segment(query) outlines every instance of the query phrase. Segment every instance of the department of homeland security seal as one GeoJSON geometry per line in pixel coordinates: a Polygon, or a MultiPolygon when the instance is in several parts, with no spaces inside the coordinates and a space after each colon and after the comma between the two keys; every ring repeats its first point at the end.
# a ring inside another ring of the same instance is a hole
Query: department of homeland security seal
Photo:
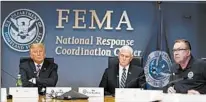
{"type": "Polygon", "coordinates": [[[45,27],[43,22],[40,16],[35,12],[31,10],[27,9],[19,9],[10,13],[5,19],[2,26],[2,35],[5,42],[8,46],[14,50],[21,52],[25,52],[29,51],[29,48],[30,44],[35,43],[40,43],[44,39],[45,31],[45,27]]]}
{"type": "Polygon", "coordinates": [[[160,88],[165,86],[169,83],[170,75],[170,68],[172,64],[170,59],[167,53],[163,51],[154,51],[149,54],[145,67],[144,68],[144,69],[146,77],[147,84],[148,82],[151,86],[155,87],[159,87],[160,88]]]}

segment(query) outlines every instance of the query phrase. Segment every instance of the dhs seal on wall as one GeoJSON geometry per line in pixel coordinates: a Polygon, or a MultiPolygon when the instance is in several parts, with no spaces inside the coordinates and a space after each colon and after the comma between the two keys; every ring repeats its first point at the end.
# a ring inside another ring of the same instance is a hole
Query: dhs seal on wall
{"type": "Polygon", "coordinates": [[[31,10],[27,9],[19,9],[10,13],[5,19],[2,26],[2,35],[5,42],[8,46],[14,50],[21,52],[25,52],[29,51],[29,48],[30,44],[35,43],[40,43],[44,39],[45,31],[45,27],[43,22],[40,16],[35,12],[31,10]]]}
{"type": "Polygon", "coordinates": [[[158,88],[166,86],[169,82],[170,76],[170,68],[172,64],[170,59],[167,53],[163,51],[153,51],[153,52],[149,54],[146,64],[144,68],[147,83],[154,87],[160,87],[158,88]]]}

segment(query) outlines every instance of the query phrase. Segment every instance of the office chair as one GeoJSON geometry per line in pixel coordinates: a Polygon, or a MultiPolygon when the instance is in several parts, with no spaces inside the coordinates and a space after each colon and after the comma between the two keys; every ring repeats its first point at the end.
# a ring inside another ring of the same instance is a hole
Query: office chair
{"type": "MultiPolygon", "coordinates": [[[[131,65],[135,65],[139,67],[142,67],[143,69],[143,58],[139,56],[137,57],[133,57],[132,61],[130,63],[131,65]]],[[[109,57],[108,60],[108,66],[109,68],[113,66],[114,65],[118,64],[119,62],[118,57],[116,56],[111,56],[113,57],[109,57]]]]}

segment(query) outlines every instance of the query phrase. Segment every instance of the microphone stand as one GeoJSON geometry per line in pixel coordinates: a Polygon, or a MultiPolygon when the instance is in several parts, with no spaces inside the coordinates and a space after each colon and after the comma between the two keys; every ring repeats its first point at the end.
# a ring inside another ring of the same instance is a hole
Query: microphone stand
{"type": "Polygon", "coordinates": [[[3,69],[1,69],[2,71],[14,79],[17,80],[17,78],[13,76],[9,73],[3,69]]]}
{"type": "MultiPolygon", "coordinates": [[[[15,79],[15,81],[18,79],[3,69],[1,69],[3,73],[4,72],[5,73],[14,79],[15,79]]],[[[7,95],[7,99],[12,99],[12,95],[8,94],[7,95]]],[[[3,84],[5,83],[0,83],[3,84]]]]}
{"type": "MultiPolygon", "coordinates": [[[[137,83],[136,81],[138,80],[141,81],[143,77],[145,80],[144,76],[145,78],[145,74],[141,75],[141,76],[134,79],[130,81],[126,84],[125,88],[129,88],[130,84],[134,82],[137,83]]],[[[143,91],[145,89],[143,87],[146,83],[146,81],[139,86],[143,91]]]]}

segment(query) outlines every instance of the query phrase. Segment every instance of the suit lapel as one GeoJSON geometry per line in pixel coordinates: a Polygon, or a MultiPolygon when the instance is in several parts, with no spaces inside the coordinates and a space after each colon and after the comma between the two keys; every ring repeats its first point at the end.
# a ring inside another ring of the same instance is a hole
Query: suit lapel
{"type": "Polygon", "coordinates": [[[119,65],[116,65],[116,68],[113,69],[115,69],[114,72],[115,72],[114,77],[114,81],[117,88],[119,88],[119,65]]]}
{"type": "Polygon", "coordinates": [[[29,69],[33,77],[36,77],[36,68],[33,60],[31,59],[30,58],[28,63],[29,63],[28,71],[29,69]]]}
{"type": "Polygon", "coordinates": [[[124,84],[126,84],[132,80],[132,65],[129,65],[129,67],[127,75],[126,83],[124,84]]]}
{"type": "MultiPolygon", "coordinates": [[[[47,71],[48,63],[45,59],[41,68],[40,73],[41,73],[45,71],[46,69],[47,71]]],[[[40,76],[41,74],[38,75],[40,76]]]]}
{"type": "Polygon", "coordinates": [[[36,72],[36,67],[33,60],[30,60],[29,62],[29,66],[31,66],[29,68],[33,71],[31,72],[36,72]]]}

